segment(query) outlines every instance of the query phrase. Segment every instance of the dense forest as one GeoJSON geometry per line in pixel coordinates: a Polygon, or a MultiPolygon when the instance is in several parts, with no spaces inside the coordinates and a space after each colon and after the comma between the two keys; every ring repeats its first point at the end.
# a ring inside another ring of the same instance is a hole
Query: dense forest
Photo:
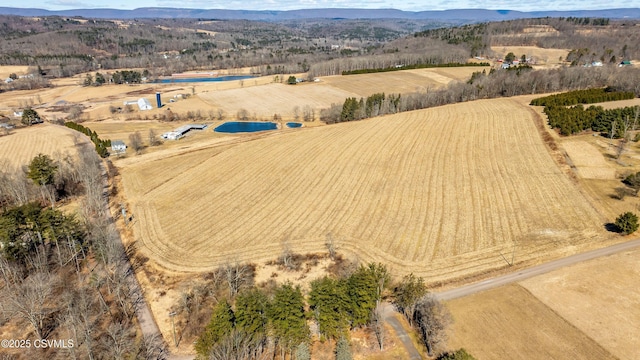
{"type": "Polygon", "coordinates": [[[640,37],[634,20],[616,21],[605,19],[559,18],[526,19],[450,27],[446,24],[414,20],[289,20],[276,23],[240,20],[165,19],[115,20],[78,19],[55,17],[30,18],[0,15],[0,65],[28,65],[39,69],[39,73],[46,77],[63,77],[86,71],[126,68],[148,69],[150,76],[159,76],[192,69],[226,69],[249,67],[262,75],[308,72],[309,77],[340,74],[345,71],[423,64],[465,63],[470,56],[494,56],[490,46],[527,45],[549,48],[573,48],[566,60],[577,66],[595,61],[616,62],[640,57],[640,37]]]}

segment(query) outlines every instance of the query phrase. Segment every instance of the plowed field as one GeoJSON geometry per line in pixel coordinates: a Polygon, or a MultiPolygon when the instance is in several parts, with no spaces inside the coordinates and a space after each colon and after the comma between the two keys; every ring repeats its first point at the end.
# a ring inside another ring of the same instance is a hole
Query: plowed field
{"type": "Polygon", "coordinates": [[[136,220],[134,230],[143,253],[168,268],[191,271],[208,270],[228,260],[258,261],[276,258],[286,246],[301,253],[323,251],[328,233],[337,240],[340,252],[368,261],[385,261],[398,273],[412,271],[433,278],[452,278],[505,265],[501,254],[510,254],[516,244],[518,260],[537,259],[550,253],[560,253],[602,237],[604,221],[552,159],[536,129],[533,112],[513,99],[498,99],[451,105],[357,122],[283,132],[195,151],[152,161],[131,163],[121,168],[126,195],[136,220]]]}

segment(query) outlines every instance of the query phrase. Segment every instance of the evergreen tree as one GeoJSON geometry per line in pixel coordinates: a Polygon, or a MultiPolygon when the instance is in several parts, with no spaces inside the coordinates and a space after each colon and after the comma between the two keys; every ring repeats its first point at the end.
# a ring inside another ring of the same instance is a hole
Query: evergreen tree
{"type": "Polygon", "coordinates": [[[639,227],[637,215],[631,212],[625,212],[618,217],[615,222],[615,226],[619,229],[620,232],[627,235],[632,233],[636,231],[639,227]]]}
{"type": "Polygon", "coordinates": [[[350,347],[349,342],[345,337],[341,337],[337,344],[335,353],[336,355],[336,360],[352,360],[352,356],[350,347]]]}
{"type": "Polygon", "coordinates": [[[106,81],[105,77],[100,73],[98,71],[95,76],[95,79],[94,84],[97,86],[103,85],[106,81]]]}
{"type": "Polygon", "coordinates": [[[266,336],[267,317],[266,312],[268,305],[268,300],[265,294],[256,287],[250,290],[242,292],[237,296],[236,301],[235,321],[237,330],[245,333],[253,340],[260,342],[264,340],[266,336]]]}
{"type": "Polygon", "coordinates": [[[214,345],[222,339],[233,330],[235,320],[234,313],[229,303],[225,300],[221,301],[215,306],[209,323],[206,327],[204,332],[196,342],[195,347],[197,354],[203,357],[208,357],[209,354],[214,345]]]}
{"type": "Polygon", "coordinates": [[[39,115],[35,110],[30,107],[26,107],[23,111],[21,119],[22,124],[27,125],[32,125],[32,124],[41,122],[40,116],[39,115]]]}
{"type": "Polygon", "coordinates": [[[311,283],[311,290],[309,294],[309,304],[311,309],[318,324],[320,333],[328,338],[337,339],[344,335],[349,330],[350,324],[350,313],[353,305],[348,294],[349,290],[346,280],[338,280],[325,277],[324,278],[316,280],[311,283]]]}
{"type": "Polygon", "coordinates": [[[32,159],[29,165],[28,170],[27,176],[37,185],[41,186],[48,185],[53,183],[55,174],[57,170],[57,166],[51,158],[47,155],[40,153],[32,159]]]}
{"type": "Polygon", "coordinates": [[[309,329],[306,322],[304,308],[304,301],[303,296],[299,287],[294,288],[291,284],[285,284],[276,289],[273,299],[267,313],[275,338],[283,349],[291,350],[294,345],[299,343],[308,341],[309,337],[309,329]]]}
{"type": "Polygon", "coordinates": [[[355,327],[366,325],[370,320],[372,311],[375,309],[378,298],[378,284],[373,272],[368,267],[360,267],[356,272],[349,277],[348,282],[349,295],[351,304],[350,309],[352,320],[352,326],[355,327]]]}
{"type": "Polygon", "coordinates": [[[55,202],[55,195],[46,190],[47,186],[52,185],[58,168],[54,161],[48,156],[43,154],[39,154],[33,158],[29,165],[27,175],[34,183],[40,187],[42,197],[49,200],[53,209],[55,202]]]}
{"type": "Polygon", "coordinates": [[[435,359],[437,360],[475,360],[475,358],[471,355],[463,348],[462,348],[460,349],[459,349],[454,352],[446,352],[440,355],[435,359]]]}
{"type": "Polygon", "coordinates": [[[0,217],[0,239],[2,252],[7,259],[22,263],[28,254],[33,251],[38,244],[40,239],[36,234],[39,229],[39,225],[38,218],[40,217],[41,207],[36,203],[30,203],[9,209],[0,217]]]}
{"type": "Polygon", "coordinates": [[[305,342],[301,343],[300,343],[296,349],[295,354],[295,360],[311,360],[311,357],[309,345],[305,342]]]}

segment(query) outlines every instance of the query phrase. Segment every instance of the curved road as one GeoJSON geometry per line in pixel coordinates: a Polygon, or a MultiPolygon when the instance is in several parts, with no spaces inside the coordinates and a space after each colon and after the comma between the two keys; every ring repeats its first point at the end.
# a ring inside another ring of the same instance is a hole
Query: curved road
{"type": "Polygon", "coordinates": [[[437,299],[442,300],[449,300],[465,296],[511,283],[516,282],[542,274],[567,266],[597,258],[610,255],[632,249],[640,246],[640,238],[607,247],[578,254],[528,268],[512,273],[500,276],[472,284],[441,292],[434,294],[437,299]]]}

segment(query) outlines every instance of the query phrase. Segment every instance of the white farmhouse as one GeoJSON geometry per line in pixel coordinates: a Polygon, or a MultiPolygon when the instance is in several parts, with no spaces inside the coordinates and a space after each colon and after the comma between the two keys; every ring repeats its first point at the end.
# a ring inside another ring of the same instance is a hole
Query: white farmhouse
{"type": "Polygon", "coordinates": [[[111,147],[112,153],[116,154],[120,154],[126,152],[126,148],[127,148],[126,144],[121,140],[112,140],[111,143],[111,147]]]}

